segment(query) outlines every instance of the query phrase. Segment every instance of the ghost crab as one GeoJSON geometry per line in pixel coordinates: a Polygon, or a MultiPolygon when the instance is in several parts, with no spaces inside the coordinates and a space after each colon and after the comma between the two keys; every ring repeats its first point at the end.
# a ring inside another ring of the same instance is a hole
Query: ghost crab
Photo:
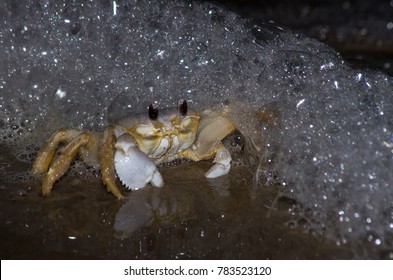
{"type": "Polygon", "coordinates": [[[120,199],[124,197],[116,186],[116,174],[125,187],[132,189],[142,188],[149,183],[157,187],[163,186],[163,179],[155,164],[182,158],[198,161],[215,157],[214,164],[204,175],[208,178],[215,178],[226,174],[230,171],[231,156],[229,152],[220,141],[236,129],[228,117],[230,108],[224,106],[210,110],[206,110],[199,114],[195,111],[188,108],[186,100],[180,99],[177,108],[159,110],[157,104],[150,104],[147,114],[138,114],[124,118],[113,124],[108,125],[104,132],[90,132],[63,128],[54,133],[46,142],[38,154],[32,168],[32,174],[44,174],[42,185],[42,194],[45,196],[49,194],[55,182],[66,173],[73,159],[79,154],[80,158],[88,165],[99,166],[102,181],[113,195],[120,199]],[[64,146],[55,158],[56,151],[62,142],[64,146]]]}

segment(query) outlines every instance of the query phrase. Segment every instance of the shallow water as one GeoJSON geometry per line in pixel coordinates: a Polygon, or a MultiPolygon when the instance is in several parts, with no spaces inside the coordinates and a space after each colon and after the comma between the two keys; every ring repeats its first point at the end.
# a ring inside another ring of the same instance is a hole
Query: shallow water
{"type": "MultiPolygon", "coordinates": [[[[287,221],[296,220],[290,210],[293,201],[281,199],[276,202],[278,190],[274,187],[259,188],[257,196],[252,187],[252,175],[244,166],[235,166],[228,176],[214,180],[208,180],[202,175],[210,167],[211,162],[187,163],[175,166],[161,168],[166,185],[161,189],[148,188],[130,193],[123,188],[122,192],[128,196],[124,201],[119,201],[107,192],[98,179],[85,181],[81,178],[65,178],[56,184],[49,197],[43,198],[40,194],[40,181],[20,183],[0,181],[1,190],[0,207],[1,259],[206,259],[345,259],[355,257],[350,249],[323,240],[308,232],[306,225],[300,221],[298,225],[287,221]],[[145,225],[134,228],[133,225],[143,222],[143,215],[138,216],[135,204],[139,207],[144,203],[149,204],[153,197],[159,207],[145,225]],[[119,225],[115,231],[116,216],[124,222],[119,231],[119,225]]],[[[9,170],[24,172],[29,165],[12,161],[6,165],[9,170]]],[[[6,150],[1,148],[1,164],[5,165],[8,158],[6,150]]]]}

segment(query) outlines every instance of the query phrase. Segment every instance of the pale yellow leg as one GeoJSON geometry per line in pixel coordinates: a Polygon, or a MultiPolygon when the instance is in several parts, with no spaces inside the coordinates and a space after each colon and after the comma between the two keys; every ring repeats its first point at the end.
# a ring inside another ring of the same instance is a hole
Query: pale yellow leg
{"type": "Polygon", "coordinates": [[[36,158],[32,168],[32,174],[40,174],[46,172],[52,160],[56,150],[60,142],[69,142],[76,137],[81,133],[81,131],[73,129],[68,130],[63,128],[56,132],[49,138],[41,149],[36,158]]]}
{"type": "MultiPolygon", "coordinates": [[[[42,195],[47,196],[50,192],[54,183],[62,176],[63,176],[68,169],[71,162],[80,148],[80,147],[85,145],[89,142],[89,137],[88,133],[84,132],[75,137],[71,142],[64,147],[64,149],[55,160],[49,169],[49,170],[45,175],[43,179],[42,188],[42,195]]],[[[51,149],[46,149],[50,152],[51,152],[51,149]]],[[[53,155],[50,156],[53,157],[53,155]]]]}
{"type": "MultiPolygon", "coordinates": [[[[190,149],[182,151],[179,155],[179,158],[186,158],[197,162],[197,161],[210,159],[216,156],[218,150],[220,149],[224,149],[226,150],[225,146],[221,143],[218,143],[218,144],[209,150],[205,149],[201,152],[200,150],[196,150],[190,149]]],[[[220,162],[220,158],[216,158],[213,162],[218,163],[220,162]]],[[[229,163],[231,159],[230,155],[229,154],[229,163]]]]}
{"type": "Polygon", "coordinates": [[[124,198],[120,191],[116,185],[116,177],[114,167],[114,131],[113,126],[108,126],[104,132],[101,145],[101,148],[99,152],[100,162],[100,167],[102,180],[107,187],[108,191],[115,195],[119,199],[124,198]]]}

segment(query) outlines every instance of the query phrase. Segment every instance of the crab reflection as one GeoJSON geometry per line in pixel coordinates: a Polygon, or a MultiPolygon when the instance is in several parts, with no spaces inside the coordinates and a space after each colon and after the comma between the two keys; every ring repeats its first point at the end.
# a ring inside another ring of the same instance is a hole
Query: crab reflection
{"type": "Polygon", "coordinates": [[[143,189],[130,193],[124,204],[120,208],[116,215],[114,225],[115,237],[121,239],[125,239],[131,236],[135,232],[145,226],[157,226],[179,224],[187,221],[201,219],[209,213],[217,215],[221,215],[226,212],[231,208],[230,185],[230,180],[229,176],[224,176],[216,180],[205,180],[204,184],[198,186],[180,183],[175,185],[171,185],[164,188],[156,188],[149,186],[143,189]]]}

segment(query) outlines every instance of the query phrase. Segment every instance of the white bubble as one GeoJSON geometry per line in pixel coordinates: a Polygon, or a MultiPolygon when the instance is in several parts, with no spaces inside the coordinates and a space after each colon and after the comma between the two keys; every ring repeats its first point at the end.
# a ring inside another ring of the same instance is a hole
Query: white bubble
{"type": "Polygon", "coordinates": [[[62,99],[62,98],[66,97],[67,93],[66,95],[66,90],[65,92],[62,88],[58,88],[56,91],[55,96],[56,94],[56,98],[62,99]]]}
{"type": "Polygon", "coordinates": [[[305,101],[305,99],[301,99],[301,100],[297,102],[296,106],[297,108],[302,105],[305,101]]]}

